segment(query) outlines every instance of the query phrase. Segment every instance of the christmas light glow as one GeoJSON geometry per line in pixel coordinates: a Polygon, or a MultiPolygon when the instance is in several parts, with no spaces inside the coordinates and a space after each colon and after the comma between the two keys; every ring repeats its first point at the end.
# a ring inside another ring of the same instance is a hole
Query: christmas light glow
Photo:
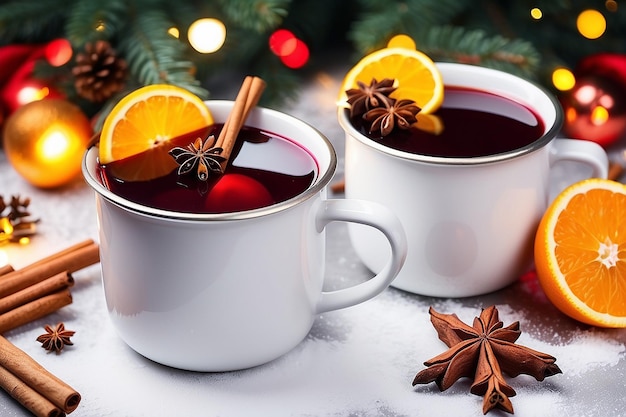
{"type": "Polygon", "coordinates": [[[222,47],[226,38],[226,26],[220,21],[213,18],[205,18],[197,20],[191,24],[188,30],[188,39],[192,47],[200,53],[214,53],[222,47]]]}
{"type": "Polygon", "coordinates": [[[606,29],[606,21],[602,13],[596,10],[589,9],[582,12],[578,17],[576,23],[577,28],[581,35],[589,39],[596,39],[602,36],[606,29]]]}
{"type": "Polygon", "coordinates": [[[60,129],[55,129],[42,136],[40,144],[40,154],[42,158],[48,160],[57,159],[63,156],[68,150],[70,148],[71,140],[68,134],[60,129]]]}
{"type": "Polygon", "coordinates": [[[537,8],[533,8],[532,10],[531,8],[530,14],[533,19],[538,20],[542,18],[543,16],[541,9],[537,8]]]}
{"type": "Polygon", "coordinates": [[[17,94],[17,101],[19,105],[23,105],[35,101],[42,100],[50,94],[50,91],[48,87],[39,87],[30,85],[26,85],[19,90],[17,94]]]}
{"type": "Polygon", "coordinates": [[[574,75],[569,69],[563,68],[558,68],[553,71],[552,76],[552,80],[553,84],[558,90],[562,91],[566,91],[572,89],[575,85],[576,80],[574,75]]]}
{"type": "Polygon", "coordinates": [[[60,123],[53,123],[37,140],[34,145],[33,162],[39,167],[47,167],[46,178],[49,181],[56,181],[60,184],[66,182],[66,178],[74,177],[77,166],[77,162],[81,158],[84,141],[80,136],[75,127],[70,124],[60,123]]]}

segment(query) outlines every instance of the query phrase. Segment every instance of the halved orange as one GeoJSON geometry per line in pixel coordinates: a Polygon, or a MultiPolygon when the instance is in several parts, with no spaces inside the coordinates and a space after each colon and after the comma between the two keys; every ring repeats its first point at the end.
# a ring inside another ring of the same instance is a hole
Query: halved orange
{"type": "Polygon", "coordinates": [[[417,50],[414,41],[405,35],[398,35],[390,40],[386,48],[370,53],[359,61],[346,75],[342,83],[340,91],[340,102],[347,101],[346,91],[353,88],[358,88],[357,83],[359,81],[369,85],[372,79],[381,80],[387,78],[396,80],[397,88],[390,96],[396,99],[411,99],[421,108],[420,114],[430,114],[437,110],[443,102],[444,86],[441,75],[434,63],[428,56],[417,50]]]}
{"type": "Polygon", "coordinates": [[[117,103],[105,119],[100,137],[99,152],[100,163],[105,164],[145,153],[134,171],[125,169],[126,180],[145,180],[165,175],[177,166],[175,160],[167,153],[170,147],[165,146],[169,140],[204,128],[213,123],[213,117],[204,102],[197,96],[187,90],[173,85],[156,84],[142,87],[130,93],[117,103]]]}
{"type": "Polygon", "coordinates": [[[602,179],[588,179],[570,186],[557,196],[544,215],[538,229],[535,242],[535,262],[539,280],[547,296],[557,308],[573,318],[585,323],[597,326],[619,328],[626,327],[626,185],[614,181],[602,179]]]}

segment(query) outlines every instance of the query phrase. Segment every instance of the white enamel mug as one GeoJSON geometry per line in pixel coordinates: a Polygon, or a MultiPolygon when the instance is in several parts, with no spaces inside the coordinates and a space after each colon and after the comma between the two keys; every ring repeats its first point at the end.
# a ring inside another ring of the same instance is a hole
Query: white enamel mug
{"type": "MultiPolygon", "coordinates": [[[[445,85],[471,88],[491,92],[521,103],[532,109],[544,120],[545,132],[541,137],[527,146],[504,153],[471,158],[425,156],[395,150],[369,139],[357,131],[350,123],[347,109],[338,109],[339,122],[345,132],[345,193],[347,198],[376,201],[387,206],[399,217],[407,235],[409,250],[406,262],[392,286],[418,294],[442,297],[463,297],[489,293],[511,284],[532,265],[532,245],[538,223],[548,204],[550,193],[549,187],[552,167],[559,161],[567,160],[580,162],[590,166],[594,177],[606,177],[608,164],[606,152],[597,144],[586,141],[555,138],[562,124],[562,109],[554,97],[533,83],[503,72],[470,65],[441,63],[437,65],[442,74],[445,85]]],[[[349,231],[354,248],[366,266],[375,272],[381,270],[388,252],[384,242],[376,234],[355,225],[349,225],[349,231]]]]}
{"type": "MultiPolygon", "coordinates": [[[[123,340],[137,352],[159,363],[182,369],[200,371],[228,371],[256,366],[275,359],[292,349],[305,338],[318,314],[351,306],[367,300],[385,290],[401,268],[407,252],[405,235],[396,216],[380,204],[354,200],[326,200],[328,184],[336,168],[336,156],[331,144],[321,133],[307,124],[288,115],[267,109],[255,108],[245,124],[273,132],[296,141],[316,159],[319,171],[312,185],[301,194],[289,200],[260,209],[224,214],[197,214],[170,212],[139,205],[115,195],[102,185],[97,168],[97,148],[92,148],[86,154],[83,165],[83,176],[96,193],[103,285],[111,320],[123,340]],[[391,252],[376,276],[352,287],[330,292],[323,291],[325,254],[325,225],[336,220],[366,224],[382,232],[391,252]]],[[[224,121],[233,105],[228,101],[208,101],[208,105],[216,121],[224,121]]]]}

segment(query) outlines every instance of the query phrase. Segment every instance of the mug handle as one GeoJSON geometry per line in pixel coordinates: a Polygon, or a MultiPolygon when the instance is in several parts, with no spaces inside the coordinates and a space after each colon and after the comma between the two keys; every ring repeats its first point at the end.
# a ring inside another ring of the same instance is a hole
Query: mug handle
{"type": "Polygon", "coordinates": [[[407,256],[407,241],[405,233],[398,218],[387,208],[377,203],[354,199],[331,199],[323,201],[317,213],[316,220],[317,231],[321,232],[328,223],[335,221],[344,221],[368,225],[381,231],[389,241],[391,249],[391,255],[389,261],[379,273],[367,281],[344,289],[327,292],[322,292],[321,297],[316,306],[316,314],[344,308],[355,305],[374,297],[386,289],[398,274],[407,256]]]}
{"type": "Polygon", "coordinates": [[[607,178],[608,174],[608,157],[604,149],[598,144],[594,142],[583,140],[559,138],[554,141],[551,149],[550,160],[551,165],[560,160],[573,161],[586,164],[592,168],[592,177],[599,178],[607,178]]]}

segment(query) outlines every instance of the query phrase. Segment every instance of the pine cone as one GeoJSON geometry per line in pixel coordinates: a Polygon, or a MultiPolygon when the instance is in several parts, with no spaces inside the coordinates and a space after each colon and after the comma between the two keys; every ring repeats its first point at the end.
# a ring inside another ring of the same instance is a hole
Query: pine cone
{"type": "Polygon", "coordinates": [[[76,59],[76,66],[71,70],[75,78],[74,84],[77,92],[80,96],[94,103],[102,102],[121,90],[124,86],[127,66],[124,60],[117,57],[114,50],[108,42],[103,40],[98,40],[95,44],[89,43],[86,44],[84,53],[77,54],[76,59]]]}

